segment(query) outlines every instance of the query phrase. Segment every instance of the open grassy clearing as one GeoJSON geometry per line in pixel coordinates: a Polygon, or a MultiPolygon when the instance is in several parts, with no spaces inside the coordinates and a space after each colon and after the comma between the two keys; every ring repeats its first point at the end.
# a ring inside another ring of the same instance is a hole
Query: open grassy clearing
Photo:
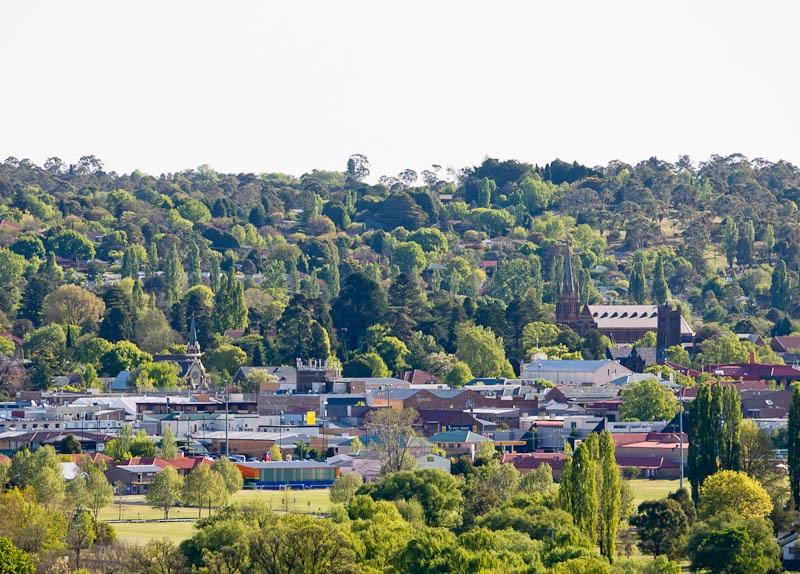
{"type": "MultiPolygon", "coordinates": [[[[634,479],[629,481],[634,497],[634,509],[642,502],[648,500],[657,500],[665,497],[670,493],[679,489],[679,479],[660,479],[656,480],[646,479],[634,479]]],[[[689,489],[690,487],[688,480],[684,480],[684,487],[689,489]]]]}
{"type": "MultiPolygon", "coordinates": [[[[142,495],[115,497],[113,505],[102,509],[99,515],[99,520],[112,522],[119,540],[135,543],[141,543],[165,537],[177,542],[191,537],[194,522],[198,517],[198,509],[190,507],[174,507],[169,510],[170,522],[163,522],[163,510],[150,507],[142,495]]],[[[321,490],[311,490],[269,491],[243,490],[232,496],[231,503],[239,503],[253,501],[261,501],[275,511],[287,511],[293,513],[324,513],[329,511],[331,505],[327,489],[321,490]]],[[[203,508],[201,512],[202,517],[208,516],[208,509],[203,508]]]]}

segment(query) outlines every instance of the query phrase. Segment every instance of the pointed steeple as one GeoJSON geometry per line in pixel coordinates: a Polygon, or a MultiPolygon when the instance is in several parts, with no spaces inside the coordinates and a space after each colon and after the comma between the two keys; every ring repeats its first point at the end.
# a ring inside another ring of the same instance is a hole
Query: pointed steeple
{"type": "Polygon", "coordinates": [[[577,327],[580,310],[580,293],[572,268],[570,248],[568,240],[566,245],[563,269],[564,272],[563,283],[558,290],[556,304],[556,322],[568,325],[573,328],[577,327]]]}
{"type": "Polygon", "coordinates": [[[190,327],[189,338],[187,346],[187,355],[201,355],[200,345],[197,337],[195,321],[195,313],[193,313],[191,318],[190,327]]]}
{"type": "Polygon", "coordinates": [[[573,272],[571,261],[571,253],[569,241],[567,239],[566,246],[566,251],[564,261],[564,282],[562,288],[562,293],[567,294],[571,294],[576,292],[576,287],[573,272]]]}

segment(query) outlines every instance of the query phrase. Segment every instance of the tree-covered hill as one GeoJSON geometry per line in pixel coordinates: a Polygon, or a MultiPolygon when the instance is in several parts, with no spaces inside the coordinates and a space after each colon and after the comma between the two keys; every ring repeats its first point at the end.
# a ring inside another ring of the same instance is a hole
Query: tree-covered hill
{"type": "MultiPolygon", "coordinates": [[[[593,167],[557,160],[543,166],[492,159],[454,173],[435,165],[419,174],[409,169],[369,185],[369,159],[354,154],[341,172],[313,171],[298,178],[280,173],[222,174],[207,166],[160,176],[106,172],[100,159],[88,155],[72,166],[52,157],[42,166],[8,157],[0,166],[0,328],[25,341],[24,353],[34,364],[24,375],[11,368],[0,373],[6,392],[24,385],[47,386],[52,374],[90,371],[113,376],[119,368],[134,370],[134,382],[144,388],[177,384],[169,373],[152,374],[148,356],[185,345],[190,317],[195,316],[206,365],[220,376],[229,377],[240,365],[279,363],[338,355],[350,374],[397,374],[406,367],[426,368],[457,385],[469,377],[509,375],[537,344],[556,356],[600,357],[604,341],[552,325],[555,296],[562,277],[565,240],[572,246],[574,271],[584,302],[643,302],[677,298],[693,321],[706,355],[744,360],[749,349],[731,333],[789,334],[800,315],[798,281],[800,266],[800,170],[789,163],[716,155],[696,166],[685,155],[675,165],[652,157],[633,166],[619,162],[593,167]],[[244,329],[244,338],[222,337],[224,332],[244,329]]],[[[0,352],[13,355],[13,341],[0,338],[0,352]]]]}

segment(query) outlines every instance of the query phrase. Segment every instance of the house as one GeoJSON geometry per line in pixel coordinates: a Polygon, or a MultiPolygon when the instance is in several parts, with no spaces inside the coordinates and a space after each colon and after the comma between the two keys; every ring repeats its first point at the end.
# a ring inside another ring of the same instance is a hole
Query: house
{"type": "Polygon", "coordinates": [[[445,451],[446,455],[458,457],[464,455],[474,457],[476,451],[479,444],[484,443],[491,442],[491,440],[481,435],[468,431],[447,431],[432,435],[428,440],[440,448],[445,451]]]}
{"type": "Polygon", "coordinates": [[[118,463],[117,466],[156,466],[163,468],[169,466],[175,468],[180,476],[187,476],[192,470],[202,465],[209,466],[213,463],[210,459],[203,457],[182,457],[175,459],[165,459],[154,457],[134,457],[128,460],[118,463]]]}
{"type": "Polygon", "coordinates": [[[579,360],[537,360],[525,366],[522,372],[522,379],[529,381],[533,381],[537,379],[543,379],[548,380],[558,385],[601,385],[606,384],[624,375],[632,374],[634,372],[615,361],[606,359],[589,361],[579,360]]]}
{"type": "Polygon", "coordinates": [[[772,338],[770,344],[772,349],[779,354],[790,352],[800,349],[800,336],[777,336],[772,338]]]}
{"type": "Polygon", "coordinates": [[[438,469],[450,474],[451,470],[451,462],[449,458],[429,453],[427,454],[416,457],[416,469],[422,470],[427,469],[438,469]]]}
{"type": "Polygon", "coordinates": [[[800,568],[800,548],[798,548],[798,540],[800,537],[800,533],[793,531],[778,537],[776,541],[780,548],[783,565],[784,569],[788,571],[794,571],[800,568]]]}
{"type": "Polygon", "coordinates": [[[106,477],[110,484],[114,485],[121,484],[121,492],[125,494],[146,494],[148,488],[152,483],[157,473],[161,471],[163,467],[156,465],[117,465],[105,471],[106,477]]]}
{"type": "Polygon", "coordinates": [[[470,413],[462,410],[454,409],[418,409],[422,435],[429,436],[446,431],[472,431],[482,434],[495,428],[496,425],[485,420],[481,420],[470,413]]]}
{"type": "MultiPolygon", "coordinates": [[[[233,383],[240,383],[244,381],[249,373],[253,371],[262,371],[277,378],[277,386],[274,390],[290,391],[294,392],[297,388],[297,369],[292,366],[267,366],[263,367],[240,367],[233,378],[233,383]]],[[[268,392],[270,390],[264,389],[268,392]]]]}

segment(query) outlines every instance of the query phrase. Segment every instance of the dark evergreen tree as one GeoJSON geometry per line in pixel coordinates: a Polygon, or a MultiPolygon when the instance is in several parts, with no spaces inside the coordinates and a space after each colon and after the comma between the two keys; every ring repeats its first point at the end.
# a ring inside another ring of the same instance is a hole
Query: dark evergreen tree
{"type": "Polygon", "coordinates": [[[348,353],[356,349],[359,340],[369,326],[381,322],[388,310],[386,296],[380,285],[361,271],[350,275],[344,282],[339,296],[332,304],[331,315],[341,332],[340,338],[346,342],[346,349],[348,353]]]}
{"type": "Polygon", "coordinates": [[[770,290],[771,300],[771,306],[782,311],[787,311],[790,303],[791,289],[791,285],[785,262],[782,259],[777,261],[772,274],[772,282],[770,290]]]}
{"type": "Polygon", "coordinates": [[[629,284],[629,294],[636,304],[642,304],[646,303],[646,289],[643,257],[634,255],[634,263],[633,270],[630,277],[629,284]]]}
{"type": "Polygon", "coordinates": [[[689,450],[687,460],[687,474],[692,487],[692,497],[696,503],[699,499],[700,488],[707,477],[717,472],[719,468],[718,457],[721,442],[722,392],[719,384],[702,383],[698,388],[697,396],[690,409],[690,419],[689,450]]]}
{"type": "Polygon", "coordinates": [[[662,258],[658,257],[655,264],[652,289],[652,298],[653,302],[659,305],[665,304],[669,298],[669,289],[664,274],[664,270],[662,258]]]}
{"type": "Polygon", "coordinates": [[[800,510],[800,384],[795,382],[792,386],[792,401],[788,415],[788,427],[787,438],[788,448],[787,461],[789,469],[789,475],[790,489],[793,507],[796,510],[800,510]]]}
{"type": "Polygon", "coordinates": [[[105,313],[99,329],[98,335],[107,340],[114,343],[122,340],[133,340],[133,316],[131,310],[132,304],[131,299],[123,289],[116,284],[107,288],[102,296],[106,306],[105,313]]]}
{"type": "Polygon", "coordinates": [[[741,454],[740,425],[742,418],[740,394],[734,385],[729,385],[722,394],[722,421],[720,452],[720,470],[741,470],[741,463],[740,458],[741,454]]]}

